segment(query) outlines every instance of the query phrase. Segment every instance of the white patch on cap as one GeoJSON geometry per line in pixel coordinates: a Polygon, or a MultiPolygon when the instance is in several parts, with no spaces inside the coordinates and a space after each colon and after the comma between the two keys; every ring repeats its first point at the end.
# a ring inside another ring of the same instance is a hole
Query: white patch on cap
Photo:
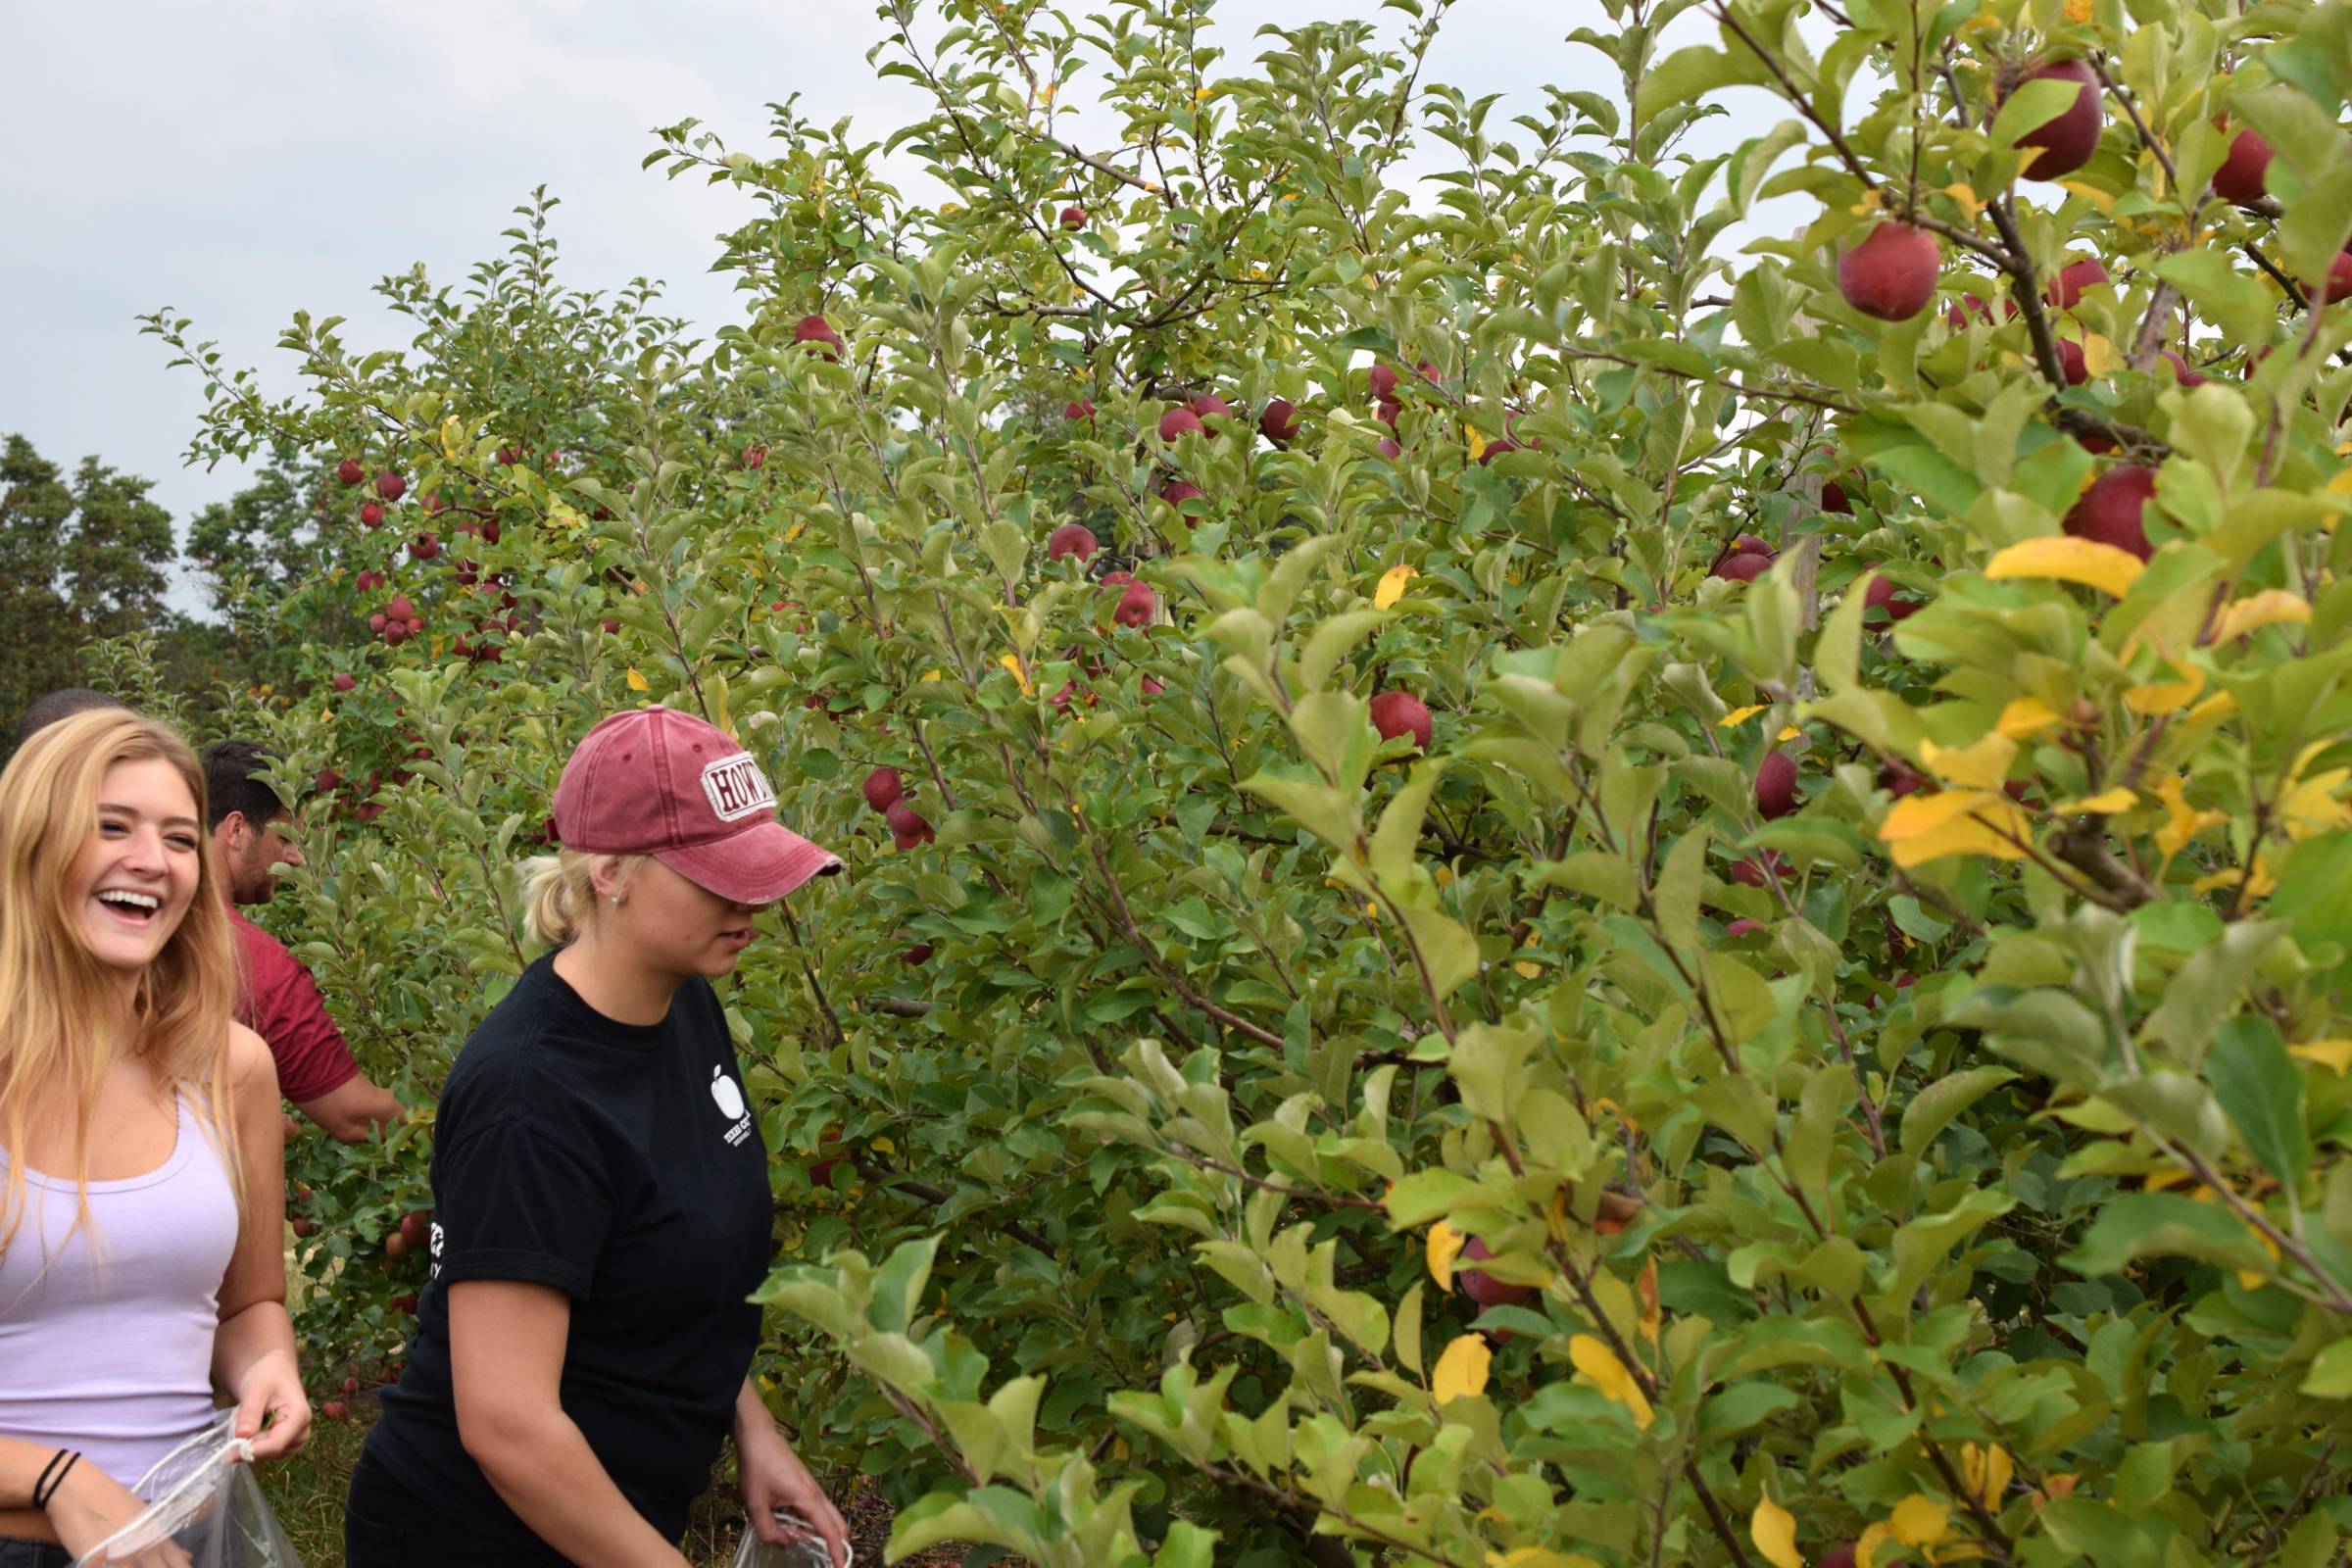
{"type": "Polygon", "coordinates": [[[769,784],[749,753],[737,753],[707,765],[700,777],[714,813],[721,821],[730,822],[774,808],[775,798],[769,784]]]}

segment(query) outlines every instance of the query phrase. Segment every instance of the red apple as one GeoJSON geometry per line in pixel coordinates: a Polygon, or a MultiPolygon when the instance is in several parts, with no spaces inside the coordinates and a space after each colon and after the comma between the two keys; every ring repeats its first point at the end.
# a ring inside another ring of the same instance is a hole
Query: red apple
{"type": "Polygon", "coordinates": [[[321,1412],[326,1419],[337,1421],[344,1419],[347,1413],[347,1407],[343,1400],[327,1400],[320,1406],[321,1412]]]}
{"type": "Polygon", "coordinates": [[[1376,450],[1380,457],[1391,462],[1396,461],[1401,455],[1401,447],[1395,439],[1385,438],[1376,445],[1376,450]]]}
{"type": "Polygon", "coordinates": [[[2160,351],[2161,356],[2171,368],[2176,384],[2186,387],[2193,387],[2207,384],[2211,378],[2193,369],[2181,355],[2170,349],[2160,351]]]}
{"type": "Polygon", "coordinates": [[[2311,285],[2309,292],[2315,306],[2324,306],[2352,295],[2352,255],[2340,252],[2331,259],[2327,276],[2311,285]]]}
{"type": "Polygon", "coordinates": [[[406,480],[398,472],[387,471],[378,475],[374,485],[377,495],[386,502],[396,502],[406,493],[406,480]]]}
{"type": "Polygon", "coordinates": [[[371,631],[381,633],[387,629],[388,617],[384,612],[379,612],[370,615],[368,619],[368,624],[371,631]]]}
{"type": "Polygon", "coordinates": [[[1734,880],[1743,885],[1758,888],[1766,887],[1772,879],[1787,876],[1788,869],[1788,863],[1777,852],[1766,850],[1757,855],[1744,858],[1734,864],[1732,874],[1734,880]]]}
{"type": "Polygon", "coordinates": [[[382,523],[385,514],[384,508],[378,503],[370,501],[363,504],[359,511],[359,515],[364,527],[374,528],[382,523]]]}
{"type": "Polygon", "coordinates": [[[1159,695],[1165,690],[1164,684],[1154,677],[1147,675],[1142,678],[1140,685],[1141,693],[1147,697],[1159,695]]]}
{"type": "Polygon", "coordinates": [[[2081,385],[2088,378],[2086,361],[2082,347],[2072,339],[2056,339],[2054,346],[2065,382],[2070,386],[2081,385]]]}
{"type": "Polygon", "coordinates": [[[1169,505],[1180,507],[1185,502],[1203,498],[1204,492],[1188,480],[1174,479],[1166,482],[1160,487],[1159,497],[1169,505]]]}
{"type": "Polygon", "coordinates": [[[385,613],[394,620],[405,621],[415,615],[416,610],[411,600],[405,595],[393,597],[385,606],[385,613]]]}
{"type": "Polygon", "coordinates": [[[2094,258],[2083,258],[2068,264],[2059,270],[2045,291],[2045,300],[2061,311],[2072,311],[2086,288],[2108,281],[2109,275],[2102,263],[2094,258]]]}
{"type": "Polygon", "coordinates": [[[1372,398],[1377,402],[1385,402],[1393,399],[1399,380],[1399,374],[1394,367],[1386,364],[1375,364],[1369,373],[1369,388],[1372,398]]]}
{"type": "Polygon", "coordinates": [[[412,1248],[423,1246],[429,1237],[431,1216],[431,1209],[407,1212],[400,1221],[400,1233],[412,1248]]]}
{"type": "MultiPolygon", "coordinates": [[[[418,1311],[418,1296],[415,1293],[408,1293],[395,1298],[389,1303],[394,1311],[414,1316],[418,1311]]],[[[397,1348],[394,1353],[399,1353],[397,1348]]]]}
{"type": "Polygon", "coordinates": [[[1883,573],[1874,573],[1865,592],[1865,620],[1869,619],[1872,612],[1883,612],[1887,621],[1898,622],[1907,618],[1923,607],[1915,601],[1898,596],[1894,582],[1883,573]]]}
{"type": "MultiPolygon", "coordinates": [[[[1534,1287],[1503,1282],[1477,1268],[1457,1268],[1455,1278],[1460,1289],[1481,1307],[1521,1304],[1533,1298],[1537,1293],[1534,1287]]],[[[1496,1254],[1479,1238],[1469,1237],[1460,1251],[1461,1258],[1473,1261],[1489,1259],[1496,1254]]]]}
{"type": "Polygon", "coordinates": [[[1401,690],[1390,690],[1376,695],[1369,704],[1369,717],[1384,741],[1406,735],[1412,736],[1419,750],[1426,752],[1431,744],[1433,732],[1431,711],[1418,697],[1401,690]]]}
{"type": "Polygon", "coordinates": [[[363,482],[365,475],[365,468],[357,459],[347,457],[340,462],[336,470],[339,481],[346,486],[356,486],[363,482]]]}
{"type": "Polygon", "coordinates": [[[1173,443],[1184,434],[1202,432],[1203,426],[1199,416],[1190,408],[1179,406],[1168,409],[1157,421],[1157,433],[1162,443],[1173,443]]]}
{"type": "Polygon", "coordinates": [[[1771,557],[1750,552],[1742,552],[1731,556],[1713,567],[1712,575],[1724,579],[1751,583],[1768,571],[1774,564],[1771,557]]]}
{"type": "Polygon", "coordinates": [[[411,542],[409,549],[413,558],[419,561],[428,561],[437,556],[440,550],[440,541],[433,532],[427,531],[419,534],[411,542]]]}
{"type": "Polygon", "coordinates": [[[1057,526],[1049,534],[1047,542],[1047,556],[1050,561],[1058,561],[1067,556],[1075,556],[1082,564],[1098,547],[1098,542],[1093,532],[1082,524],[1071,522],[1057,526]]]}
{"type": "Polygon", "coordinates": [[[1820,505],[1823,512],[1849,515],[1852,509],[1849,497],[1838,479],[1824,479],[1821,489],[1820,505]]]}
{"type": "Polygon", "coordinates": [[[934,841],[935,833],[928,820],[904,798],[893,803],[885,811],[886,819],[893,832],[895,847],[902,851],[934,841]]]}
{"type": "Polygon", "coordinates": [[[1383,399],[1376,408],[1376,418],[1393,432],[1396,431],[1401,412],[1401,405],[1394,399],[1383,399]]]}
{"type": "Polygon", "coordinates": [[[1727,937],[1736,938],[1764,933],[1765,927],[1754,919],[1742,918],[1731,922],[1726,928],[1727,937]]]}
{"type": "Polygon", "coordinates": [[[333,690],[339,693],[353,691],[357,685],[356,677],[346,671],[336,671],[329,682],[333,690]]]}
{"type": "Polygon", "coordinates": [[[2040,65],[2025,73],[2021,83],[2042,80],[2072,81],[2079,89],[2068,109],[2017,139],[2018,147],[2032,149],[2021,171],[2025,177],[2054,181],[2082,168],[2096,151],[2103,123],[2100,78],[2090,66],[2080,60],[2061,60],[2040,65]]]}
{"type": "Polygon", "coordinates": [[[1759,814],[1768,820],[1787,815],[1797,804],[1797,768],[1794,759],[1785,752],[1776,751],[1767,755],[1759,765],[1753,784],[1753,793],[1759,814]]]}
{"type": "Polygon", "coordinates": [[[306,1216],[296,1216],[290,1220],[290,1227],[297,1238],[307,1238],[315,1234],[318,1229],[317,1222],[306,1216]]]}
{"type": "Polygon", "coordinates": [[[384,1250],[388,1256],[396,1259],[406,1255],[410,1249],[411,1245],[406,1236],[397,1229],[386,1237],[384,1243],[384,1250]]]}
{"type": "Polygon", "coordinates": [[[934,945],[926,942],[916,944],[905,950],[902,956],[905,963],[910,966],[918,966],[927,962],[934,955],[934,945]]]}
{"type": "Polygon", "coordinates": [[[1064,409],[1065,418],[1073,422],[1080,422],[1091,420],[1096,412],[1095,405],[1088,399],[1081,398],[1068,403],[1064,409]]]}
{"type": "Polygon", "coordinates": [[[1233,409],[1220,395],[1209,393],[1192,398],[1186,406],[1197,417],[1203,421],[1212,416],[1233,417],[1233,409]]]}
{"type": "Polygon", "coordinates": [[[1877,774],[1877,784],[1898,798],[1915,792],[1925,787],[1929,780],[1904,760],[1892,759],[1883,764],[1877,774]]]}
{"type": "Polygon", "coordinates": [[[2087,487],[2067,514],[2062,523],[2064,533],[2124,549],[2145,562],[2153,553],[2144,531],[2143,512],[2155,489],[2156,470],[2145,466],[2127,465],[2109,469],[2087,487]]]}
{"type": "Polygon", "coordinates": [[[2233,139],[2224,162],[2214,174],[2211,182],[2214,192],[2223,199],[2238,206],[2250,206],[2266,194],[2267,170],[2273,156],[2273,147],[2261,134],[2251,128],[2241,130],[2233,139]]]}
{"type": "Polygon", "coordinates": [[[870,808],[878,812],[888,812],[892,806],[904,798],[903,782],[899,769],[893,766],[878,765],[869,772],[861,786],[863,796],[870,808]]]}
{"type": "Polygon", "coordinates": [[[1838,276],[1840,292],[1850,307],[1867,316],[1886,321],[1902,321],[1917,316],[1933,299],[1939,267],[1939,254],[1933,235],[1903,222],[1883,221],[1838,259],[1838,276]]]}
{"type": "Polygon", "coordinates": [[[1058,215],[1059,225],[1063,230],[1074,232],[1083,230],[1087,225],[1087,216],[1081,208],[1074,206],[1065,206],[1058,215]]]}
{"type": "Polygon", "coordinates": [[[1819,1568],[1856,1568],[1856,1547],[1850,1544],[1836,1545],[1824,1552],[1820,1560],[1819,1568]]]}
{"type": "Polygon", "coordinates": [[[1259,416],[1259,428],[1268,441],[1278,447],[1286,447],[1298,431],[1300,422],[1296,407],[1287,400],[1275,399],[1268,403],[1259,416]]]}
{"type": "Polygon", "coordinates": [[[1131,582],[1125,588],[1113,612],[1113,617],[1121,626],[1142,627],[1150,624],[1156,611],[1156,597],[1152,589],[1141,582],[1131,582]]]}
{"type": "Polygon", "coordinates": [[[838,361],[845,346],[842,339],[823,315],[815,314],[802,318],[796,324],[794,335],[797,344],[813,346],[827,358],[838,361]]]}
{"type": "Polygon", "coordinates": [[[756,470],[763,466],[768,451],[764,446],[753,445],[746,448],[743,454],[743,464],[748,468],[756,470]]]}

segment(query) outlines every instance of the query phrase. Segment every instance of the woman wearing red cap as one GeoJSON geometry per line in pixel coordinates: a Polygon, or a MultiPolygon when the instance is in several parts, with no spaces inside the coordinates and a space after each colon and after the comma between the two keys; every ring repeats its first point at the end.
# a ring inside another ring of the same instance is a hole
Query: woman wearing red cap
{"type": "Polygon", "coordinates": [[[527,925],[554,950],[530,965],[467,1042],[440,1099],[431,1170],[430,1274],[403,1377],[387,1391],[352,1481],[345,1528],[349,1568],[481,1562],[678,1565],[688,1504],[705,1490],[724,1436],[735,1436],[746,1506],[763,1539],[783,1540],[773,1510],[792,1509],[824,1534],[836,1564],[849,1560],[844,1522],[774,1424],[748,1376],[761,1314],[747,1298],[768,1273],[772,1210],[763,1139],[742,1094],[736,1057],[712,981],[731,971],[761,910],[840,860],[775,821],[773,794],[752,756],[719,730],[679,710],[656,708],[610,716],[588,734],[565,766],[553,807],[562,851],[529,866],[527,925]]]}

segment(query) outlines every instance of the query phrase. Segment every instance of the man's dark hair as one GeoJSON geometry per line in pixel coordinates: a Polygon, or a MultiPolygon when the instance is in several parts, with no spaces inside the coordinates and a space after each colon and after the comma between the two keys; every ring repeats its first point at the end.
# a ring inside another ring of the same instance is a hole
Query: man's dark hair
{"type": "Polygon", "coordinates": [[[199,758],[206,777],[209,811],[208,828],[216,829],[232,813],[242,813],[253,827],[260,829],[283,812],[284,807],[272,787],[257,774],[276,759],[256,742],[232,739],[213,743],[202,750],[199,758]]]}
{"type": "Polygon", "coordinates": [[[15,735],[15,747],[20,750],[32,735],[50,724],[85,711],[106,709],[128,709],[126,705],[109,694],[86,688],[65,688],[47,694],[30,705],[23,715],[15,735]]]}

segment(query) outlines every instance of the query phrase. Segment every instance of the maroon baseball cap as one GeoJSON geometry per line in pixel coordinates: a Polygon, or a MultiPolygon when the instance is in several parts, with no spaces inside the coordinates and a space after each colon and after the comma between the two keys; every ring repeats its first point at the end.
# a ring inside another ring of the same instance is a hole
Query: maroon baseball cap
{"type": "Polygon", "coordinates": [[[588,732],[564,767],[554,801],[554,826],[564,847],[591,853],[621,855],[648,854],[712,894],[742,904],[766,904],[781,898],[815,875],[839,871],[840,858],[785,828],[774,816],[775,796],[752,755],[719,729],[686,712],[659,706],[610,715],[588,732]]]}

